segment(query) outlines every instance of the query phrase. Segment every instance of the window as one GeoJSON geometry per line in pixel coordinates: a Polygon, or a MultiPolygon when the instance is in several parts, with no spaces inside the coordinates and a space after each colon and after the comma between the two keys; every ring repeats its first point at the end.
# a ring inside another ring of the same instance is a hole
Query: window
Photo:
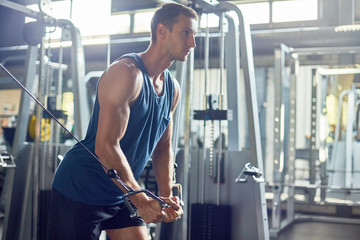
{"type": "MultiPolygon", "coordinates": [[[[100,5],[100,2],[95,0],[78,0],[73,2],[72,7],[70,1],[60,1],[52,2],[53,9],[52,16],[59,19],[69,19],[73,22],[76,27],[78,27],[82,36],[92,36],[107,35],[123,33],[128,33],[130,30],[130,18],[129,14],[111,15],[111,0],[102,0],[100,5]]],[[[39,11],[37,5],[30,5],[29,8],[39,11]]],[[[56,36],[60,36],[60,34],[53,33],[53,39],[56,36]]]]}
{"type": "Polygon", "coordinates": [[[249,24],[254,24],[269,23],[270,16],[269,15],[270,11],[269,2],[260,2],[262,3],[245,4],[241,4],[237,5],[242,12],[244,17],[248,23],[249,24]]]}
{"type": "Polygon", "coordinates": [[[152,12],[143,12],[135,13],[134,18],[134,31],[135,33],[144,32],[150,32],[150,23],[152,18],[154,14],[154,11],[150,11],[152,12]]]}
{"type": "Polygon", "coordinates": [[[273,2],[272,17],[272,22],[287,22],[295,21],[318,20],[318,7],[317,0],[292,0],[290,1],[279,1],[273,2]]]}
{"type": "Polygon", "coordinates": [[[208,26],[209,28],[214,27],[218,27],[219,25],[219,18],[216,14],[210,13],[212,14],[203,14],[200,20],[200,28],[206,28],[208,26]]]}

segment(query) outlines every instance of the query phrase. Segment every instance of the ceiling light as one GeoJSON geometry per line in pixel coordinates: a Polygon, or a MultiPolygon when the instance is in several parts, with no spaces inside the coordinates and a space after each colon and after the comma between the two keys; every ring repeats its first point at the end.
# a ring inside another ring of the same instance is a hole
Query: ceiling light
{"type": "Polygon", "coordinates": [[[335,27],[335,32],[349,32],[360,31],[360,24],[353,24],[351,25],[343,25],[335,27]]]}

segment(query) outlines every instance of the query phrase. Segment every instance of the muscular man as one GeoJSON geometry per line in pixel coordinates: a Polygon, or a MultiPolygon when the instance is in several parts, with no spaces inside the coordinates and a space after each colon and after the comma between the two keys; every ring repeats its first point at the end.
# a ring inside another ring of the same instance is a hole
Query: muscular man
{"type": "Polygon", "coordinates": [[[178,103],[180,91],[178,83],[167,69],[175,60],[185,61],[189,53],[195,46],[195,34],[197,30],[197,15],[192,9],[176,3],[169,3],[164,5],[155,12],[151,24],[151,41],[147,51],[137,54],[126,54],[114,62],[103,74],[99,80],[94,108],[86,136],[82,143],[109,169],[115,169],[122,180],[135,190],[141,189],[137,182],[148,160],[152,156],[153,166],[160,197],[173,207],[163,209],[159,203],[142,192],[129,198],[138,211],[140,218],[131,219],[130,214],[123,202],[122,196],[125,190],[120,184],[109,178],[99,162],[79,144],[75,144],[65,155],[57,170],[54,178],[48,226],[48,238],[52,240],[61,239],[98,239],[101,232],[104,229],[112,240],[147,239],[147,229],[144,223],[170,222],[179,219],[183,212],[177,197],[173,197],[171,192],[174,160],[171,143],[172,133],[172,115],[178,103]]]}

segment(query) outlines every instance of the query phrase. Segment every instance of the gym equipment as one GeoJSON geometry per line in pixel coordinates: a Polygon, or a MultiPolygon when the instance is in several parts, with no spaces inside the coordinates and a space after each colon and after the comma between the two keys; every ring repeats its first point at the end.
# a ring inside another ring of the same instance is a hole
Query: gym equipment
{"type": "MultiPolygon", "coordinates": [[[[227,32],[222,36],[217,33],[210,36],[219,38],[220,46],[226,54],[220,53],[219,67],[221,70],[224,61],[226,65],[227,89],[227,108],[232,110],[232,121],[227,122],[228,145],[226,150],[222,145],[222,133],[218,139],[219,145],[215,144],[215,133],[210,131],[210,139],[214,135],[210,148],[206,149],[203,141],[201,149],[192,149],[190,131],[192,122],[191,96],[194,66],[193,60],[189,55],[186,75],[187,83],[181,88],[187,90],[183,96],[185,101],[184,116],[185,120],[183,157],[184,161],[184,175],[183,184],[184,188],[188,187],[188,201],[191,215],[189,220],[185,208],[182,223],[181,235],[169,239],[192,239],[211,238],[197,229],[197,213],[207,209],[213,209],[222,205],[230,206],[230,214],[226,215],[226,206],[223,211],[222,219],[215,221],[223,231],[224,235],[217,239],[224,239],[230,226],[230,239],[269,239],[264,183],[257,183],[248,180],[246,184],[239,184],[234,181],[223,181],[221,176],[235,178],[248,161],[262,170],[262,157],[258,116],[255,81],[250,31],[249,27],[246,23],[240,10],[235,6],[226,2],[210,1],[196,1],[204,14],[214,13],[219,16],[224,16],[227,21],[227,32]],[[240,56],[244,83],[244,92],[241,91],[240,62],[240,56]],[[246,137],[248,137],[249,146],[245,146],[246,137]],[[198,238],[190,235],[195,234],[200,234],[198,238]],[[211,170],[211,177],[205,172],[211,170]],[[190,220],[190,226],[185,225],[190,220]]],[[[211,121],[217,124],[224,119],[215,115],[215,111],[194,113],[197,117],[211,121]]],[[[219,95],[203,94],[211,97],[211,104],[213,109],[222,110],[222,96],[221,89],[219,95]],[[212,105],[215,98],[217,106],[212,105]]],[[[205,213],[203,217],[203,226],[210,226],[209,221],[215,217],[205,213]]],[[[199,31],[198,37],[206,38],[206,31],[199,31]]],[[[211,232],[212,237],[218,236],[216,232],[211,232]]],[[[204,58],[205,66],[208,62],[204,58]]],[[[225,23],[223,18],[220,22],[225,23]]],[[[225,75],[225,71],[220,76],[225,75]]],[[[214,126],[210,128],[216,130],[214,126]]]]}
{"type": "Polygon", "coordinates": [[[264,178],[262,176],[262,172],[257,168],[251,165],[251,163],[246,163],[243,169],[239,175],[235,180],[236,183],[246,183],[249,176],[252,176],[253,180],[258,183],[264,182],[264,178]]]}
{"type": "MultiPolygon", "coordinates": [[[[299,67],[299,57],[303,55],[320,54],[330,54],[334,53],[339,54],[354,51],[358,52],[358,49],[346,48],[316,48],[294,49],[281,43],[274,51],[276,76],[274,84],[275,88],[274,99],[275,99],[274,132],[274,156],[272,161],[274,166],[273,179],[273,183],[268,183],[274,195],[272,201],[272,218],[270,232],[270,237],[277,237],[279,233],[290,225],[299,221],[342,222],[348,222],[354,224],[359,224],[358,219],[346,219],[337,217],[325,216],[318,216],[302,215],[295,212],[295,194],[303,195],[307,203],[316,205],[317,204],[325,206],[327,197],[334,192],[341,192],[345,193],[348,200],[352,191],[359,191],[355,186],[345,186],[346,179],[344,170],[336,171],[333,161],[328,164],[328,150],[329,146],[326,140],[328,132],[328,126],[326,122],[326,112],[325,99],[327,92],[328,81],[323,75],[327,75],[325,69],[311,69],[311,74],[310,133],[308,145],[305,149],[296,149],[296,91],[299,67]],[[295,183],[295,161],[298,159],[306,159],[308,162],[308,172],[309,176],[308,183],[304,184],[295,183]],[[288,110],[283,111],[282,103],[289,103],[288,110]],[[281,198],[282,191],[286,191],[287,195],[286,199],[281,198]],[[286,203],[286,215],[284,219],[284,203],[286,203]],[[282,98],[288,90],[288,95],[283,100],[282,98]],[[319,203],[316,193],[320,194],[319,203]],[[290,71],[287,75],[287,67],[290,71]],[[285,111],[288,115],[283,114],[285,111]]],[[[340,146],[334,146],[332,158],[336,159],[336,155],[341,156],[341,161],[344,161],[344,153],[341,153],[341,142],[340,146]]],[[[352,175],[349,170],[347,182],[351,182],[351,177],[356,175],[356,169],[352,175]]],[[[346,159],[346,166],[351,166],[351,157],[346,159]]],[[[354,130],[352,129],[347,134],[352,135],[354,130]]],[[[333,75],[334,69],[328,69],[333,75]]],[[[352,110],[348,112],[354,113],[354,104],[352,110]]],[[[359,167],[354,164],[354,168],[359,167]]],[[[340,142],[335,142],[336,145],[340,142]]]]}

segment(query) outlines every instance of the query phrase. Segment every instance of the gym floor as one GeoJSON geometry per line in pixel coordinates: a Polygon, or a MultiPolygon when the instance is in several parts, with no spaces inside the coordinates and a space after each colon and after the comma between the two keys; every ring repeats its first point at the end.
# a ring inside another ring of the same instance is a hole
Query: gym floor
{"type": "Polygon", "coordinates": [[[299,222],[291,225],[287,228],[280,232],[279,236],[275,238],[271,238],[271,240],[304,240],[302,239],[311,240],[360,240],[360,226],[355,224],[328,223],[318,222],[299,222]]]}
{"type": "MultiPolygon", "coordinates": [[[[270,240],[324,240],[360,240],[360,226],[352,224],[327,223],[313,222],[299,222],[291,225],[287,228],[280,232],[279,236],[275,238],[271,238],[270,240]]],[[[2,235],[2,219],[0,219],[0,240],[2,235]]],[[[104,236],[100,239],[106,239],[104,236]]]]}
{"type": "MultiPolygon", "coordinates": [[[[298,222],[292,224],[279,233],[278,237],[270,238],[270,240],[325,240],[360,240],[360,226],[355,224],[335,223],[313,222],[298,222]]],[[[1,216],[0,221],[0,240],[2,237],[2,229],[3,219],[1,216]]],[[[100,238],[102,239],[106,239],[105,235],[100,238]]]]}

